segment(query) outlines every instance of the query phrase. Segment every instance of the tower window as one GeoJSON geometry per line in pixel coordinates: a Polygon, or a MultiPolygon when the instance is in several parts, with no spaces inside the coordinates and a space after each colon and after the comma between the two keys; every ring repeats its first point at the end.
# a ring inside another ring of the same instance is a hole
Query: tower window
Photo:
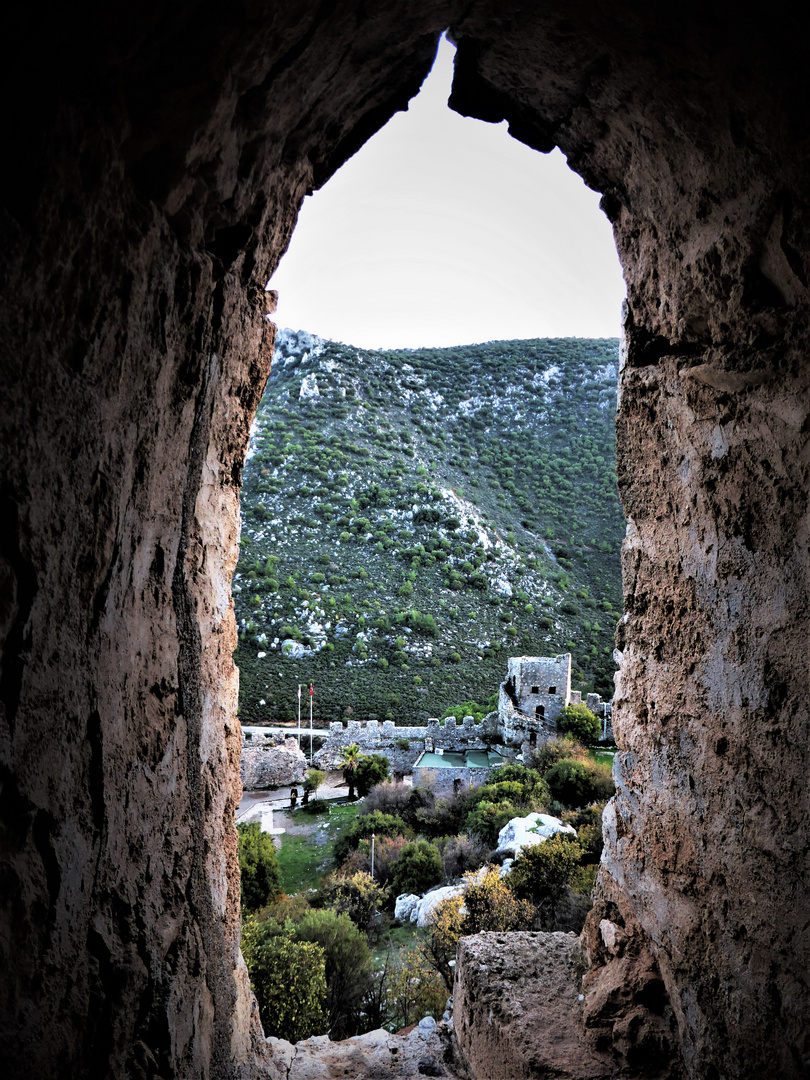
{"type": "Polygon", "coordinates": [[[556,694],[557,691],[556,686],[549,686],[548,691],[549,694],[556,694]]]}
{"type": "Polygon", "coordinates": [[[535,718],[539,719],[545,716],[545,712],[544,706],[540,705],[535,708],[535,718]]]}
{"type": "Polygon", "coordinates": [[[534,685],[531,688],[531,693],[533,694],[537,694],[540,692],[539,687],[540,686],[534,685]]]}

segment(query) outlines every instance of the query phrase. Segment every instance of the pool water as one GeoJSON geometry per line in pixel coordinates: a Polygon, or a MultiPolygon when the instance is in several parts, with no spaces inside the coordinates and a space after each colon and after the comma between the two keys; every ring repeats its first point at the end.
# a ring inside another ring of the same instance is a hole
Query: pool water
{"type": "Polygon", "coordinates": [[[416,763],[414,767],[433,768],[487,768],[499,766],[503,763],[503,758],[496,751],[478,750],[468,750],[464,752],[457,752],[447,751],[442,755],[431,752],[425,752],[416,763]]]}

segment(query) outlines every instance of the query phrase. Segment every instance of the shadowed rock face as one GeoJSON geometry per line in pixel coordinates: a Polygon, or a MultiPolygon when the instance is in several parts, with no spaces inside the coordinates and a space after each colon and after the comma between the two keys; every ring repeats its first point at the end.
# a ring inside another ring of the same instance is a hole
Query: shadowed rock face
{"type": "MultiPolygon", "coordinates": [[[[238,956],[238,890],[233,813],[239,794],[234,629],[229,586],[238,541],[238,483],[250,422],[269,370],[274,328],[265,320],[264,284],[287,244],[303,194],[319,185],[417,90],[445,25],[459,44],[452,107],[488,121],[509,120],[514,135],[542,151],[560,145],[574,168],[603,193],[629,286],[619,412],[619,483],[629,521],[624,560],[626,602],[614,726],[622,752],[600,887],[615,926],[632,926],[663,982],[683,1063],[690,1077],[803,1076],[810,1066],[806,897],[808,734],[808,249],[807,22],[718,2],[652,14],[649,5],[552,0],[546,4],[410,2],[159,6],[137,1],[96,11],[18,11],[5,37],[8,60],[0,224],[3,399],[0,486],[0,735],[2,1050],[12,1075],[224,1076],[255,1075],[261,1040],[238,956]]],[[[591,959],[606,974],[619,959],[608,951],[591,959]]]]}

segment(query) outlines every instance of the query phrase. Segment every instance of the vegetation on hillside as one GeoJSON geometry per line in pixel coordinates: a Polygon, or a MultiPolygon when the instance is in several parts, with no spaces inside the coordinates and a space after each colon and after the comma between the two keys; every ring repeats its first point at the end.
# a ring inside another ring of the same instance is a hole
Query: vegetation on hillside
{"type": "Polygon", "coordinates": [[[419,723],[464,700],[486,701],[503,679],[508,655],[574,653],[574,686],[611,696],[613,631],[621,606],[618,552],[624,525],[615,487],[614,428],[618,342],[571,339],[500,342],[446,349],[373,352],[284,331],[278,338],[271,378],[258,412],[243,480],[241,553],[233,585],[239,631],[240,703],[242,722],[263,723],[296,719],[298,684],[315,683],[314,713],[319,723],[347,717],[419,723]]]}

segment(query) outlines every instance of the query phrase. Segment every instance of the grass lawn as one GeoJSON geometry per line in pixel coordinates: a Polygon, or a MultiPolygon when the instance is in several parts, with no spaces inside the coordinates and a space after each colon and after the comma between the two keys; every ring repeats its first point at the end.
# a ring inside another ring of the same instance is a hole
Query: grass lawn
{"type": "Polygon", "coordinates": [[[594,760],[601,764],[606,764],[612,768],[613,760],[615,755],[615,751],[590,749],[589,754],[594,760]]]}
{"type": "Polygon", "coordinates": [[[359,804],[336,805],[329,811],[315,816],[300,810],[292,814],[296,831],[283,834],[281,838],[281,849],[278,856],[282,891],[289,895],[317,887],[321,879],[333,869],[332,851],[335,838],[358,814],[359,804]]]}

